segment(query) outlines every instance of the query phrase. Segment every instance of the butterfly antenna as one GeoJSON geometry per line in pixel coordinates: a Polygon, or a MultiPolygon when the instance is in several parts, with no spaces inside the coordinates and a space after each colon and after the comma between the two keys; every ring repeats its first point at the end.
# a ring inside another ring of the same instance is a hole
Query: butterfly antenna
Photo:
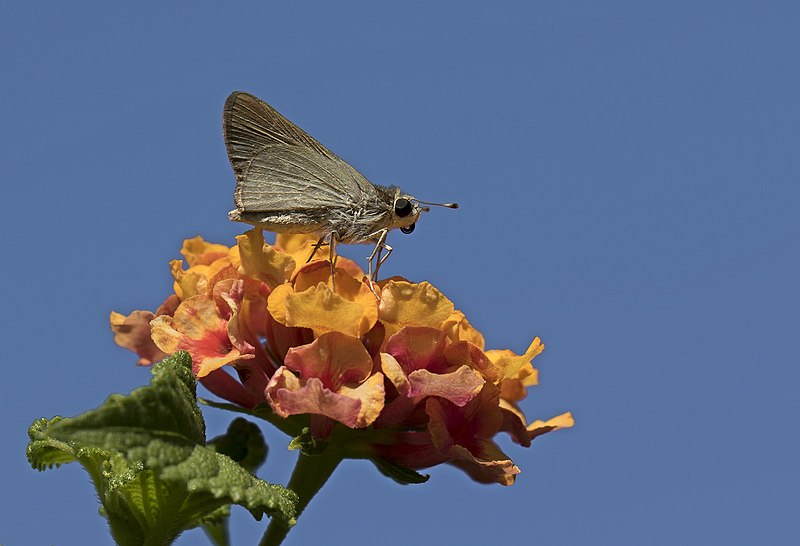
{"type": "Polygon", "coordinates": [[[418,203],[421,204],[426,205],[437,206],[454,209],[460,208],[459,207],[458,203],[434,203],[421,201],[417,200],[418,203]]]}

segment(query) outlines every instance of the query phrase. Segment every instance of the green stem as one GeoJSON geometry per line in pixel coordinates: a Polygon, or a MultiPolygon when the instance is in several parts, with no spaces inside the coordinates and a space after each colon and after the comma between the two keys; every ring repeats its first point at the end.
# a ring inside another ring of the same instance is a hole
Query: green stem
{"type": "MultiPolygon", "coordinates": [[[[329,447],[321,455],[306,455],[301,452],[287,487],[298,495],[299,499],[297,506],[296,519],[300,516],[310,501],[326,482],[343,458],[336,448],[329,447]]],[[[287,523],[277,518],[272,518],[258,546],[277,546],[281,544],[291,528],[287,523]]]]}

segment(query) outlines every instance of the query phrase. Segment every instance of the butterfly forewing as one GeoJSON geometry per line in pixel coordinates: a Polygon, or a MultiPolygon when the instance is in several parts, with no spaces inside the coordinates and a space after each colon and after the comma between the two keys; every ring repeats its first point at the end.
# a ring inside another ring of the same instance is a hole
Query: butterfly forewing
{"type": "MultiPolygon", "coordinates": [[[[322,228],[314,218],[326,218],[335,210],[353,212],[381,206],[376,189],[365,177],[271,107],[256,97],[242,92],[234,92],[226,101],[223,116],[223,131],[229,158],[237,179],[235,204],[242,220],[252,222],[258,218],[281,218],[281,227],[286,227],[293,217],[298,221],[295,230],[302,231],[305,223],[309,230],[317,231],[322,228]],[[294,215],[298,210],[305,213],[294,215]]],[[[271,224],[271,220],[262,223],[271,224]]]]}
{"type": "Polygon", "coordinates": [[[324,156],[331,158],[336,156],[312,137],[284,117],[273,108],[253,95],[241,92],[234,92],[225,101],[223,116],[223,134],[230,161],[238,178],[244,170],[249,162],[263,147],[271,145],[297,146],[311,149],[324,156]]]}

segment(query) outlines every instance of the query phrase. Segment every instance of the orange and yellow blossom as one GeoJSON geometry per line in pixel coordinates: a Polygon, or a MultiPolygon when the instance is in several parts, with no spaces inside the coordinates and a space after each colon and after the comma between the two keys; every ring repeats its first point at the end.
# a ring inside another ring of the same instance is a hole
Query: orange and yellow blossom
{"type": "Polygon", "coordinates": [[[495,434],[506,431],[516,443],[527,447],[537,435],[574,424],[569,412],[547,421],[528,422],[517,404],[539,380],[532,361],[544,348],[537,337],[522,356],[507,350],[485,350],[484,338],[440,291],[427,282],[413,283],[396,277],[371,286],[354,262],[339,257],[333,279],[326,249],[314,254],[314,237],[279,235],[274,246],[265,242],[261,231],[256,229],[239,236],[234,247],[207,243],[199,237],[185,241],[181,251],[189,268],[176,260],[170,264],[175,291],[155,313],[136,311],[127,316],[112,312],[111,322],[117,343],[138,353],[142,364],[149,364],[177,350],[187,350],[193,358],[195,376],[214,394],[247,408],[267,403],[277,418],[306,419],[313,435],[326,440],[337,424],[359,432],[358,440],[348,437],[352,456],[382,459],[417,470],[445,462],[457,466],[477,481],[511,485],[519,470],[493,441],[495,434]]]}

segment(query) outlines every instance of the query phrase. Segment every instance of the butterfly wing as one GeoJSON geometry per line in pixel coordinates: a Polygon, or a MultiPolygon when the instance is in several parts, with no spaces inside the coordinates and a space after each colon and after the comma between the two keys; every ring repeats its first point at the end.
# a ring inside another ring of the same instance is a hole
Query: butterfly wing
{"type": "Polygon", "coordinates": [[[256,97],[242,92],[234,92],[226,101],[223,116],[223,131],[229,158],[237,179],[237,186],[234,199],[237,210],[230,213],[233,219],[262,225],[268,229],[286,232],[317,232],[324,229],[324,224],[338,213],[340,217],[352,211],[378,206],[376,189],[365,177],[271,107],[256,97]]]}
{"type": "Polygon", "coordinates": [[[242,92],[233,92],[225,102],[223,114],[223,134],[230,161],[235,173],[238,178],[246,172],[249,162],[266,146],[292,146],[306,148],[316,151],[320,155],[333,159],[335,155],[309,135],[284,117],[273,108],[255,96],[242,92]]]}
{"type": "Polygon", "coordinates": [[[346,163],[338,159],[328,159],[310,150],[297,147],[267,146],[252,159],[243,177],[238,182],[234,197],[237,209],[231,213],[231,218],[263,227],[272,231],[291,233],[312,233],[325,234],[335,230],[341,235],[350,233],[359,218],[375,215],[375,211],[386,211],[386,205],[381,202],[377,189],[346,163]]]}

